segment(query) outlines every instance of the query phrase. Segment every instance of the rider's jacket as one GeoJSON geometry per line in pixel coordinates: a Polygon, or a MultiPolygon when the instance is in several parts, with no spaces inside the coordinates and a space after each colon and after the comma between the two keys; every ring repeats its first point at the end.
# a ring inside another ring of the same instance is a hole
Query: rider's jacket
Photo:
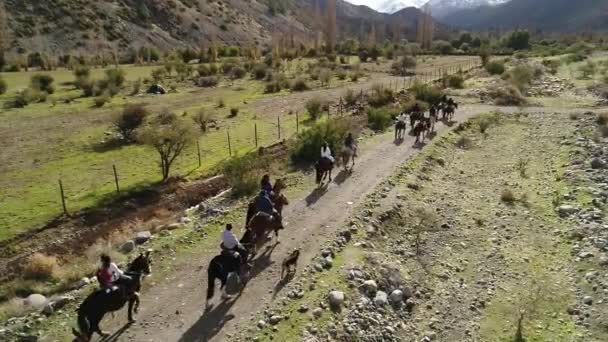
{"type": "Polygon", "coordinates": [[[257,210],[270,214],[274,213],[273,212],[273,207],[272,203],[270,199],[265,191],[262,191],[256,198],[255,202],[257,210]]]}

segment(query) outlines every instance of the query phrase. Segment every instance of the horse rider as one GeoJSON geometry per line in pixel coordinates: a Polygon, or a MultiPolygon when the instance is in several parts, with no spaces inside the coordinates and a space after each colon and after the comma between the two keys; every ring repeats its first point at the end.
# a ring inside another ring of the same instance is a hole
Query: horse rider
{"type": "Polygon", "coordinates": [[[322,159],[325,158],[329,160],[333,164],[335,161],[334,157],[332,156],[331,151],[327,142],[323,142],[321,149],[321,157],[322,159]]]}
{"type": "Polygon", "coordinates": [[[265,190],[261,190],[257,197],[256,197],[254,202],[258,213],[262,213],[269,221],[276,219],[281,223],[281,216],[275,208],[270,198],[270,194],[265,190]]]}
{"type": "Polygon", "coordinates": [[[429,110],[430,117],[435,118],[437,117],[437,109],[435,105],[431,105],[430,109],[429,110]]]}
{"type": "Polygon", "coordinates": [[[352,133],[349,132],[347,136],[344,141],[344,146],[347,148],[351,149],[353,153],[353,155],[356,155],[357,149],[357,148],[354,137],[353,137],[352,133]]]}
{"type": "Polygon", "coordinates": [[[271,195],[273,191],[273,187],[270,181],[270,177],[268,174],[264,174],[261,180],[261,190],[265,191],[270,195],[271,195]]]}
{"type": "Polygon", "coordinates": [[[127,296],[125,291],[124,286],[120,286],[121,284],[121,280],[130,280],[131,278],[125,275],[123,271],[112,261],[110,256],[106,254],[100,255],[101,265],[96,274],[98,280],[102,289],[109,293],[119,288],[123,288],[123,295],[127,296]]]}
{"type": "Polygon", "coordinates": [[[406,123],[406,114],[403,110],[398,116],[397,119],[398,122],[402,123],[406,123]]]}
{"type": "Polygon", "coordinates": [[[247,255],[247,251],[242,245],[239,241],[236,236],[232,231],[233,227],[231,223],[227,223],[225,229],[222,234],[222,242],[220,246],[223,252],[225,251],[230,252],[234,252],[236,257],[239,257],[242,262],[246,261],[245,259],[247,255]]]}

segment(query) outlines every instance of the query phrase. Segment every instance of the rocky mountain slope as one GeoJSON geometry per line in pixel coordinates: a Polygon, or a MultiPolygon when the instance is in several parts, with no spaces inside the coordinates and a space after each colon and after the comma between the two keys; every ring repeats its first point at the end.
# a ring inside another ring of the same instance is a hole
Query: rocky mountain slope
{"type": "MultiPolygon", "coordinates": [[[[316,7],[324,14],[327,0],[222,0],[214,1],[192,0],[120,0],[116,1],[102,0],[94,3],[84,0],[5,0],[5,6],[10,52],[38,51],[56,55],[71,53],[88,53],[92,51],[116,51],[123,53],[130,48],[136,49],[142,46],[152,46],[165,50],[188,46],[199,47],[213,42],[246,46],[253,44],[262,45],[270,41],[275,34],[292,34],[300,41],[310,40],[319,29],[319,21],[323,26],[327,22],[324,16],[315,21],[316,7]]],[[[388,36],[391,16],[364,6],[359,6],[338,0],[337,9],[339,38],[368,36],[373,24],[379,41],[388,36]]],[[[416,34],[410,30],[416,26],[418,10],[411,7],[408,11],[411,22],[403,23],[403,36],[411,38],[416,34]]]]}
{"type": "Polygon", "coordinates": [[[474,9],[478,8],[482,6],[493,6],[505,3],[510,0],[431,0],[426,3],[430,8],[434,17],[441,19],[456,11],[470,9],[474,9]]]}
{"type": "Polygon", "coordinates": [[[608,29],[608,22],[605,17],[608,12],[608,0],[512,0],[504,4],[497,6],[487,6],[453,12],[449,16],[443,17],[442,21],[449,25],[473,29],[506,28],[524,27],[543,30],[558,31],[603,30],[608,29]]]}

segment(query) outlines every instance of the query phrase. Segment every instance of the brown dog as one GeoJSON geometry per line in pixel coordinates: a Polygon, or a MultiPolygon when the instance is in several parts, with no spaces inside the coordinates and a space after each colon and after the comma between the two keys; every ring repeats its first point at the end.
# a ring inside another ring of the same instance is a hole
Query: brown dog
{"type": "Polygon", "coordinates": [[[283,279],[284,273],[286,269],[287,271],[287,275],[291,274],[292,270],[292,265],[294,268],[294,273],[297,266],[300,251],[298,250],[300,249],[295,249],[292,253],[285,258],[282,263],[281,274],[281,279],[283,279]]]}

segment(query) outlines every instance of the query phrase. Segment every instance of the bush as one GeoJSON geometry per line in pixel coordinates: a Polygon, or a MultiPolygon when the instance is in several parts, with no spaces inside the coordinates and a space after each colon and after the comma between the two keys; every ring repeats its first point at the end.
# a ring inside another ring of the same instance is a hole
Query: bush
{"type": "Polygon", "coordinates": [[[486,71],[492,75],[501,75],[505,72],[505,68],[504,63],[502,63],[497,61],[493,61],[488,63],[487,63],[485,67],[486,71]]]}
{"type": "Polygon", "coordinates": [[[404,56],[398,61],[393,62],[391,66],[391,70],[394,76],[395,75],[400,76],[404,76],[408,75],[408,69],[413,69],[416,65],[416,60],[412,57],[408,56],[404,56]]]}
{"type": "Polygon", "coordinates": [[[607,125],[608,123],[608,113],[602,113],[600,114],[599,114],[596,121],[598,125],[602,125],[600,126],[607,125]]]}
{"type": "Polygon", "coordinates": [[[34,103],[45,102],[47,98],[48,94],[39,90],[30,88],[26,88],[18,93],[12,102],[10,107],[19,108],[23,108],[29,104],[34,103]]]}
{"type": "Polygon", "coordinates": [[[500,197],[501,201],[506,203],[509,204],[513,204],[516,200],[515,196],[511,190],[507,189],[505,190],[503,190],[500,197]]]}
{"type": "Polygon", "coordinates": [[[232,78],[235,79],[241,79],[241,78],[245,77],[246,73],[247,73],[245,69],[239,66],[235,66],[231,71],[230,73],[232,78]]]}
{"type": "Polygon", "coordinates": [[[231,62],[226,62],[221,65],[221,70],[223,74],[227,75],[231,73],[232,69],[236,67],[237,66],[235,63],[231,62]]]}
{"type": "Polygon", "coordinates": [[[336,77],[340,80],[345,80],[347,76],[347,74],[345,70],[341,68],[336,71],[336,77]]]}
{"type": "Polygon", "coordinates": [[[257,80],[261,80],[266,78],[268,71],[268,67],[264,64],[258,64],[254,66],[252,70],[252,76],[257,80]]]}
{"type": "Polygon", "coordinates": [[[585,79],[589,79],[593,77],[595,74],[597,70],[597,65],[593,62],[589,60],[584,64],[579,67],[579,71],[581,74],[581,78],[585,79]]]}
{"type": "Polygon", "coordinates": [[[218,84],[218,80],[217,77],[211,76],[209,77],[199,77],[197,84],[200,87],[213,87],[217,85],[218,84]]]}
{"type": "Polygon", "coordinates": [[[455,143],[455,144],[458,148],[465,149],[470,149],[473,145],[473,141],[468,137],[464,136],[460,136],[455,143]]]}
{"type": "Polygon", "coordinates": [[[351,89],[347,89],[343,97],[345,104],[347,107],[351,107],[355,105],[357,102],[357,96],[353,90],[351,89]]]}
{"type": "Polygon", "coordinates": [[[218,100],[217,107],[219,108],[223,108],[225,107],[225,103],[223,99],[224,98],[219,98],[218,100]]]}
{"type": "Polygon", "coordinates": [[[527,104],[527,100],[525,98],[521,93],[519,89],[512,85],[508,84],[509,85],[498,86],[491,88],[488,93],[489,97],[493,99],[495,104],[501,106],[521,106],[527,104]]]}
{"type": "Polygon", "coordinates": [[[531,84],[534,79],[540,76],[538,73],[537,69],[530,66],[518,66],[513,68],[503,75],[503,78],[513,85],[522,92],[526,90],[531,84]]]}
{"type": "Polygon", "coordinates": [[[133,141],[134,137],[134,133],[136,129],[140,127],[144,122],[149,113],[145,106],[141,104],[132,104],[126,106],[121,113],[116,116],[113,124],[116,130],[122,137],[125,141],[129,142],[133,141]]]}
{"type": "Polygon", "coordinates": [[[313,98],[313,99],[308,100],[305,105],[305,107],[307,111],[313,120],[316,120],[320,115],[322,110],[323,104],[321,100],[317,98],[313,98]]]}
{"type": "Polygon", "coordinates": [[[291,90],[294,91],[305,91],[309,89],[309,87],[306,82],[303,78],[299,78],[295,80],[291,86],[291,90]]]}
{"type": "Polygon", "coordinates": [[[0,95],[5,94],[7,90],[7,84],[5,80],[1,77],[0,78],[0,95]]]}
{"type": "Polygon", "coordinates": [[[562,63],[561,60],[556,59],[552,59],[550,60],[546,59],[542,61],[542,65],[543,65],[549,69],[549,73],[553,75],[556,75],[562,63]]]}
{"type": "Polygon", "coordinates": [[[106,93],[103,94],[99,96],[94,99],[94,106],[99,108],[104,106],[106,103],[110,101],[110,96],[106,93]]]}
{"type": "Polygon", "coordinates": [[[368,126],[373,130],[378,131],[383,131],[392,125],[394,119],[398,114],[398,109],[391,107],[386,106],[379,108],[369,108],[367,111],[368,126]]]}
{"type": "Polygon", "coordinates": [[[279,81],[273,80],[265,84],[265,93],[277,93],[281,91],[281,84],[279,81]]]}
{"type": "Polygon", "coordinates": [[[447,83],[450,88],[457,89],[463,89],[464,87],[464,79],[462,76],[458,75],[449,75],[447,79],[447,83]]]}
{"type": "Polygon", "coordinates": [[[39,74],[31,77],[31,88],[32,88],[41,92],[44,92],[48,94],[52,94],[54,92],[54,88],[52,84],[54,80],[52,76],[44,74],[39,74]]]}
{"type": "Polygon", "coordinates": [[[329,86],[330,80],[331,80],[332,74],[331,70],[327,69],[322,69],[319,73],[319,79],[321,83],[321,86],[329,86]]]}
{"type": "Polygon", "coordinates": [[[42,280],[48,280],[53,278],[55,274],[58,269],[58,263],[57,258],[39,253],[34,253],[29,257],[27,262],[23,270],[23,276],[25,279],[42,280]]]}
{"type": "Polygon", "coordinates": [[[203,133],[207,132],[208,126],[208,125],[213,119],[214,115],[212,112],[205,109],[201,109],[193,116],[193,120],[199,127],[203,133]]]}
{"type": "Polygon", "coordinates": [[[333,118],[325,122],[318,122],[311,128],[300,133],[291,154],[292,159],[297,162],[316,162],[319,158],[320,150],[323,142],[327,142],[333,152],[337,154],[337,148],[342,145],[343,141],[350,129],[349,122],[343,119],[333,118]]]}
{"type": "Polygon", "coordinates": [[[230,112],[229,117],[232,118],[237,116],[239,112],[239,108],[234,107],[230,109],[230,112]]]}
{"type": "Polygon", "coordinates": [[[419,82],[416,82],[412,87],[412,91],[415,96],[416,100],[423,101],[432,105],[439,104],[444,93],[439,89],[433,86],[419,82]]]}
{"type": "Polygon", "coordinates": [[[230,158],[223,164],[222,169],[223,174],[229,179],[232,190],[232,196],[237,197],[246,196],[254,194],[259,190],[259,182],[262,172],[270,167],[271,160],[268,157],[262,156],[256,153],[250,153],[245,155],[232,158],[230,158]]]}
{"type": "Polygon", "coordinates": [[[388,88],[384,88],[382,85],[376,84],[372,86],[370,97],[368,95],[368,103],[373,107],[381,107],[393,102],[394,100],[394,95],[392,90],[388,88]]]}
{"type": "Polygon", "coordinates": [[[117,88],[121,88],[126,80],[125,71],[121,69],[108,69],[110,70],[106,70],[106,77],[109,86],[113,86],[117,88]]]}
{"type": "Polygon", "coordinates": [[[197,72],[199,76],[200,77],[208,77],[212,75],[213,75],[209,66],[205,64],[198,65],[197,72]]]}

